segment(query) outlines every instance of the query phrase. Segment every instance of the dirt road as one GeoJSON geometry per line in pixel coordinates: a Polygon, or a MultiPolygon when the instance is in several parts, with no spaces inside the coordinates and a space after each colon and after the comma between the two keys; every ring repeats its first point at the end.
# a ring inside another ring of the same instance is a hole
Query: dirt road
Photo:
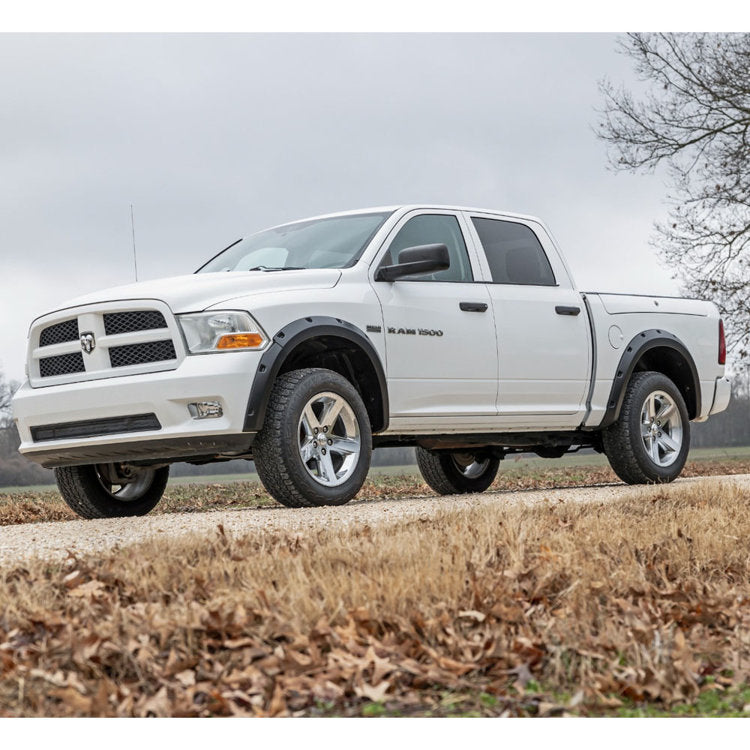
{"type": "MultiPolygon", "coordinates": [[[[426,496],[401,499],[353,502],[345,506],[307,509],[290,509],[274,507],[200,513],[155,515],[137,518],[72,521],[15,525],[0,528],[0,565],[11,565],[28,557],[63,558],[69,550],[78,553],[93,553],[117,547],[123,547],[163,535],[171,537],[194,534],[214,534],[221,523],[228,534],[241,534],[251,532],[269,533],[288,531],[303,533],[317,528],[346,527],[356,524],[381,524],[395,523],[412,518],[429,518],[446,509],[513,503],[578,502],[615,501],[633,492],[643,493],[645,498],[660,491],[659,486],[633,487],[622,485],[492,493],[445,497],[426,496]]],[[[679,479],[676,486],[710,482],[736,483],[750,490],[750,474],[679,479]]]]}

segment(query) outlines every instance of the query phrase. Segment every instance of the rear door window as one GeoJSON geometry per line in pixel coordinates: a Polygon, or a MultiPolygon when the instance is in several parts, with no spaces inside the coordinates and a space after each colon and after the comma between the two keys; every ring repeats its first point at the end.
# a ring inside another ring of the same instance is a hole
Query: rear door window
{"type": "Polygon", "coordinates": [[[493,283],[546,286],[556,286],[556,281],[548,259],[535,233],[526,225],[509,221],[472,217],[472,221],[479,237],[489,265],[493,283]]]}

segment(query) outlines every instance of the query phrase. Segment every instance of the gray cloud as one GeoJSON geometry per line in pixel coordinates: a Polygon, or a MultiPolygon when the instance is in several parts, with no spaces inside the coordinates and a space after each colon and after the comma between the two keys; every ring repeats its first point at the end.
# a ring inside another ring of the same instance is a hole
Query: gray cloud
{"type": "Polygon", "coordinates": [[[176,35],[5,35],[0,36],[0,249],[5,288],[0,305],[0,365],[14,378],[22,377],[26,331],[31,318],[76,295],[133,279],[129,205],[134,204],[141,279],[188,272],[236,237],[278,222],[331,211],[404,202],[440,202],[505,209],[542,216],[568,255],[580,287],[673,294],[677,289],[647,244],[653,220],[664,213],[664,187],[659,177],[614,175],[605,170],[605,150],[592,133],[598,101],[597,80],[604,76],[633,83],[628,61],[615,53],[615,36],[602,34],[176,35]]]}

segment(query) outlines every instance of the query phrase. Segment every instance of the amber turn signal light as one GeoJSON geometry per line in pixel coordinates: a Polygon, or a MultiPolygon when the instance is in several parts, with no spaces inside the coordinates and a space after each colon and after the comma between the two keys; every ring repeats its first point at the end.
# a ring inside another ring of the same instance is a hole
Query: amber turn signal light
{"type": "Polygon", "coordinates": [[[240,333],[236,334],[229,334],[221,336],[216,344],[216,349],[220,350],[249,348],[257,348],[263,344],[263,338],[261,334],[257,333],[240,333]]]}

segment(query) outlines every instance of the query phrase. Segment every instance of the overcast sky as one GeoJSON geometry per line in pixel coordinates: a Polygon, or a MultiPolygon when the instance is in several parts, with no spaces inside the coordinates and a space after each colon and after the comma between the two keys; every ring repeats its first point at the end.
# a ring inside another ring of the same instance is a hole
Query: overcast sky
{"type": "Polygon", "coordinates": [[[234,239],[273,224],[322,213],[385,204],[433,202],[495,208],[541,216],[561,243],[581,289],[676,294],[677,286],[648,243],[654,221],[666,214],[663,176],[636,176],[607,172],[605,150],[592,131],[601,101],[596,84],[603,76],[632,85],[634,78],[629,60],[616,52],[616,37],[608,34],[370,35],[4,35],[0,35],[0,248],[4,284],[0,304],[0,368],[13,379],[23,378],[26,334],[30,320],[78,294],[134,280],[129,204],[133,203],[140,279],[188,273],[234,239]]]}

